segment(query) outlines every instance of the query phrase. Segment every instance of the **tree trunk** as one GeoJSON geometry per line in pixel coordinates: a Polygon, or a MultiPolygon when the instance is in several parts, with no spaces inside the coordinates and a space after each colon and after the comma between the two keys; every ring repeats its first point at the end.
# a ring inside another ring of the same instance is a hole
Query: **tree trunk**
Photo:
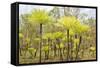
{"type": "Polygon", "coordinates": [[[76,58],[75,58],[77,61],[78,57],[78,53],[80,48],[81,40],[82,42],[82,37],[80,35],[79,40],[79,44],[77,48],[76,54],[76,58]]]}
{"type": "Polygon", "coordinates": [[[61,51],[63,50],[60,48],[59,47],[60,55],[60,59],[63,60],[62,53],[61,51]]]}
{"type": "Polygon", "coordinates": [[[72,61],[73,59],[73,40],[71,35],[70,39],[71,41],[71,45],[69,46],[71,46],[70,50],[71,52],[70,57],[72,61]]]}
{"type": "MultiPolygon", "coordinates": [[[[50,46],[50,38],[48,38],[48,48],[50,46]]],[[[49,48],[48,50],[47,59],[49,59],[49,55],[50,53],[49,48]]]]}
{"type": "Polygon", "coordinates": [[[67,44],[68,42],[67,47],[67,62],[69,59],[69,28],[67,31],[67,42],[68,40],[67,44]]]}
{"type": "Polygon", "coordinates": [[[34,52],[34,57],[36,57],[37,52],[37,48],[35,54],[34,52]]]}
{"type": "Polygon", "coordinates": [[[22,56],[21,48],[19,48],[20,56],[22,56]]]}
{"type": "Polygon", "coordinates": [[[40,64],[41,62],[41,53],[42,41],[42,24],[40,24],[40,64]]]}
{"type": "Polygon", "coordinates": [[[56,49],[56,44],[54,44],[54,57],[58,56],[57,55],[56,53],[57,47],[56,49]]]}

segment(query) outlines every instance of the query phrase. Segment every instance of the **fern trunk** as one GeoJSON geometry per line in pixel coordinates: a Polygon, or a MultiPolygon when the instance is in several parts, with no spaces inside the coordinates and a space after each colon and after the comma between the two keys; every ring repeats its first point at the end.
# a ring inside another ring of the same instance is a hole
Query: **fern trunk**
{"type": "Polygon", "coordinates": [[[41,62],[41,56],[42,58],[41,53],[42,41],[42,24],[40,24],[40,64],[41,62]]]}
{"type": "Polygon", "coordinates": [[[78,55],[81,43],[82,39],[81,35],[79,38],[79,44],[77,48],[76,54],[76,58],[74,59],[78,60],[78,55]]]}
{"type": "Polygon", "coordinates": [[[69,28],[67,31],[67,42],[68,40],[67,45],[67,62],[69,59],[69,28]]]}

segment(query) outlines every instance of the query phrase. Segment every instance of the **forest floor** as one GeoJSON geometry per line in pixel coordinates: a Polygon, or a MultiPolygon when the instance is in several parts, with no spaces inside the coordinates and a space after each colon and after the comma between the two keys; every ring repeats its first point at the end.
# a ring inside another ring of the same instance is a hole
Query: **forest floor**
{"type": "MultiPolygon", "coordinates": [[[[25,64],[36,63],[40,63],[39,60],[40,62],[39,58],[40,60],[39,52],[36,57],[30,57],[30,54],[28,53],[27,52],[26,56],[19,56],[19,63],[21,64],[25,64]]],[[[54,62],[67,62],[66,56],[68,55],[63,55],[61,59],[60,56],[56,56],[54,57],[51,53],[48,58],[49,59],[45,59],[45,55],[44,57],[45,54],[42,54],[41,61],[41,63],[54,62]]],[[[69,61],[75,61],[88,60],[95,60],[97,58],[89,56],[88,56],[86,52],[84,58],[78,58],[78,60],[73,59],[73,60],[70,59],[69,61]]]]}

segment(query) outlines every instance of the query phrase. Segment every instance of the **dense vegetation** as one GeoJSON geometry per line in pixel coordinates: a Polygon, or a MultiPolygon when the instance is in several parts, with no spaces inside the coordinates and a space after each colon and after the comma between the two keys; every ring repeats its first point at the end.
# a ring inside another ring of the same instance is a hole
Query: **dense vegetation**
{"type": "Polygon", "coordinates": [[[24,63],[42,63],[47,62],[72,61],[85,60],[89,60],[96,59],[96,23],[95,18],[89,18],[86,14],[82,14],[80,13],[80,9],[76,8],[64,7],[62,7],[62,9],[58,7],[54,7],[52,10],[48,11],[47,11],[43,9],[33,9],[30,13],[22,14],[19,17],[20,22],[19,23],[19,45],[20,43],[19,50],[19,61],[21,64],[24,63]],[[63,10],[63,13],[60,11],[63,10]]]}

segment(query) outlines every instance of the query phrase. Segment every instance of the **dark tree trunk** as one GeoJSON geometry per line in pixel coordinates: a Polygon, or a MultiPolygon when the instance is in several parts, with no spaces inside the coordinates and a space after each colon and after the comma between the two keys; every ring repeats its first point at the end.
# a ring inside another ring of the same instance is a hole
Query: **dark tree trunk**
{"type": "Polygon", "coordinates": [[[61,50],[62,51],[61,47],[59,50],[60,50],[60,59],[63,60],[62,54],[61,50]]]}
{"type": "Polygon", "coordinates": [[[61,61],[62,59],[62,55],[60,45],[60,39],[59,38],[57,39],[56,40],[59,47],[58,50],[58,56],[60,56],[61,61]]]}
{"type": "Polygon", "coordinates": [[[49,49],[47,52],[47,59],[49,59],[49,49]]]}
{"type": "Polygon", "coordinates": [[[45,52],[44,50],[45,54],[45,59],[46,61],[47,54],[46,50],[45,52]]]}
{"type": "Polygon", "coordinates": [[[65,48],[65,46],[62,50],[63,56],[64,54],[65,48]]]}
{"type": "Polygon", "coordinates": [[[41,56],[42,58],[41,53],[42,41],[42,24],[40,24],[40,64],[41,62],[41,56]]]}
{"type": "Polygon", "coordinates": [[[67,61],[69,61],[69,28],[67,31],[67,42],[68,40],[67,45],[67,61]]]}
{"type": "Polygon", "coordinates": [[[73,59],[73,43],[72,36],[70,37],[71,45],[71,49],[70,47],[71,52],[70,57],[72,61],[73,59]]]}
{"type": "Polygon", "coordinates": [[[58,44],[59,46],[59,50],[58,48],[59,52],[59,55],[61,60],[63,60],[62,56],[61,47],[60,49],[60,44],[58,44]]]}
{"type": "Polygon", "coordinates": [[[48,51],[45,51],[45,60],[49,59],[48,58],[48,51]]]}
{"type": "Polygon", "coordinates": [[[58,56],[56,54],[56,49],[57,51],[56,46],[56,44],[54,44],[54,57],[58,56]]]}
{"type": "Polygon", "coordinates": [[[37,52],[37,48],[35,54],[34,52],[34,57],[36,57],[37,52]]]}
{"type": "MultiPolygon", "coordinates": [[[[49,59],[49,54],[50,52],[48,48],[47,59],[49,59]]],[[[48,39],[48,46],[50,46],[50,41],[51,41],[49,37],[48,39]]]]}

